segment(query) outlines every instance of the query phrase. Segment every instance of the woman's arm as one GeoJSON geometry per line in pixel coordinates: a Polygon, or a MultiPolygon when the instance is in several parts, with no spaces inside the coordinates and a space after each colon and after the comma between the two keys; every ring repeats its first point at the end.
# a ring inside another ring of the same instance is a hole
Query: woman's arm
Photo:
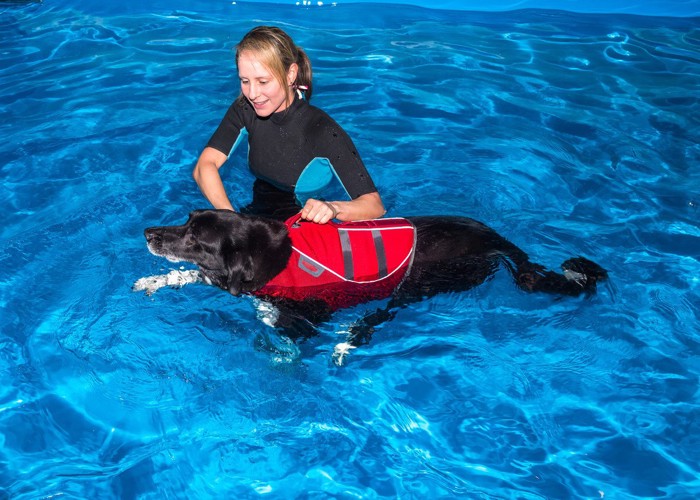
{"type": "Polygon", "coordinates": [[[232,204],[224,188],[219,172],[220,167],[224,164],[227,159],[225,154],[211,147],[206,147],[201,154],[192,174],[201,191],[215,209],[226,209],[234,211],[232,204]]]}
{"type": "Polygon", "coordinates": [[[308,199],[301,212],[302,218],[317,223],[323,224],[334,218],[343,221],[347,221],[373,219],[381,217],[386,213],[384,206],[379,194],[377,191],[362,195],[351,201],[336,201],[328,202],[315,199],[308,199]]]}

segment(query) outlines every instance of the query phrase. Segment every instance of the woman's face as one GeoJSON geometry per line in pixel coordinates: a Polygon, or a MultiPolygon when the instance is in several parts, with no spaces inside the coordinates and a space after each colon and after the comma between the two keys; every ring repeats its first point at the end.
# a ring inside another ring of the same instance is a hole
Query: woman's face
{"type": "MultiPolygon", "coordinates": [[[[246,50],[239,54],[237,64],[242,93],[250,102],[258,116],[265,117],[285,109],[290,105],[288,86],[282,86],[269,69],[262,63],[254,52],[246,50]]],[[[291,66],[287,75],[287,85],[291,85],[296,77],[296,63],[291,66]]]]}

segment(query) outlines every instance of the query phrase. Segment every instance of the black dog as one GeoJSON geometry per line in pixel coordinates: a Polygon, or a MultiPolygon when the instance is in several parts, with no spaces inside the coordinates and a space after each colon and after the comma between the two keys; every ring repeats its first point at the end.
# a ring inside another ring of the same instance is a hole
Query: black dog
{"type": "MultiPolygon", "coordinates": [[[[469,218],[446,216],[422,216],[408,219],[415,228],[415,246],[412,265],[400,283],[392,292],[388,306],[365,318],[353,328],[350,343],[356,345],[367,342],[376,325],[393,317],[399,307],[441,293],[467,290],[482,283],[491,276],[501,264],[509,270],[519,288],[527,292],[543,292],[572,296],[595,293],[597,282],[607,278],[607,271],[584,257],[571,258],[562,264],[563,274],[556,273],[530,261],[526,253],[485,225],[469,218]]],[[[198,266],[204,280],[235,295],[258,292],[284,269],[293,254],[288,225],[280,221],[223,210],[199,210],[191,213],[185,225],[148,228],[145,232],[149,250],[172,261],[187,261],[198,266]]],[[[274,304],[282,313],[275,326],[287,329],[292,337],[307,336],[309,332],[299,333],[299,324],[313,325],[329,319],[334,307],[321,300],[313,299],[299,301],[272,296],[262,296],[274,304]]],[[[381,298],[368,295],[362,301],[381,298]]]]}

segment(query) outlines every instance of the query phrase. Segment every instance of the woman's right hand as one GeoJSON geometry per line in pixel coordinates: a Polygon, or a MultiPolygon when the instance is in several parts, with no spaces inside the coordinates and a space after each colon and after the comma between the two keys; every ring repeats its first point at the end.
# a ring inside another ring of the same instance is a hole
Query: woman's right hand
{"type": "Polygon", "coordinates": [[[318,223],[323,224],[334,218],[343,221],[348,221],[372,219],[382,217],[386,212],[380,196],[378,192],[373,192],[361,196],[351,201],[333,201],[331,202],[310,198],[302,209],[301,214],[302,218],[318,223]]]}
{"type": "Polygon", "coordinates": [[[333,203],[316,199],[310,198],[306,202],[301,211],[301,218],[320,224],[324,224],[336,217],[338,215],[339,211],[333,203]]]}
{"type": "Polygon", "coordinates": [[[233,206],[227,195],[220,176],[219,170],[228,158],[225,154],[211,147],[206,147],[201,154],[199,158],[192,174],[201,191],[214,208],[219,209],[226,209],[234,211],[233,206]]]}

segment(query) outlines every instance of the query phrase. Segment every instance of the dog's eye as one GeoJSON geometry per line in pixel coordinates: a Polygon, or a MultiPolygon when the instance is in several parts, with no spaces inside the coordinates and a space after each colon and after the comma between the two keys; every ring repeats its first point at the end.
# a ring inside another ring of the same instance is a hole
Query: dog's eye
{"type": "Polygon", "coordinates": [[[191,232],[187,232],[189,233],[186,233],[184,238],[184,242],[187,246],[191,246],[195,245],[197,241],[195,237],[191,232]]]}
{"type": "Polygon", "coordinates": [[[200,232],[200,228],[198,225],[194,224],[193,225],[192,224],[187,232],[187,235],[193,238],[195,238],[199,236],[200,232]]]}

